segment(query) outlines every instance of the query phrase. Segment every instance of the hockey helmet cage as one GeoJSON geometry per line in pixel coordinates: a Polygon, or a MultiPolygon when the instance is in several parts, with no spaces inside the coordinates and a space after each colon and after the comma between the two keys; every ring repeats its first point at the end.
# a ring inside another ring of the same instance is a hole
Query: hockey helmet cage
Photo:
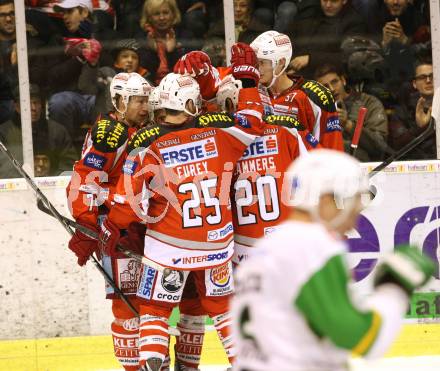
{"type": "Polygon", "coordinates": [[[168,73],[161,81],[158,87],[159,89],[159,103],[162,109],[163,108],[184,112],[191,116],[197,116],[200,111],[202,102],[201,101],[200,88],[196,80],[190,76],[185,76],[173,73],[168,73]],[[194,113],[189,112],[186,108],[186,103],[191,100],[192,100],[196,108],[196,112],[194,113]]]}

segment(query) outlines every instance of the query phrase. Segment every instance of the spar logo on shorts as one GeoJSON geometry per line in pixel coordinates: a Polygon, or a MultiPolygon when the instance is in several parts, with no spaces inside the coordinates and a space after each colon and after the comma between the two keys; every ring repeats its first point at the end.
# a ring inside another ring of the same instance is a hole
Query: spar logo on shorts
{"type": "Polygon", "coordinates": [[[167,292],[171,293],[175,293],[178,292],[183,285],[184,281],[184,275],[182,271],[178,271],[174,270],[170,271],[165,270],[163,274],[161,284],[162,282],[162,286],[167,292]]]}
{"type": "Polygon", "coordinates": [[[187,164],[218,157],[218,152],[215,140],[213,137],[205,139],[162,149],[160,151],[165,167],[172,167],[180,165],[187,164]]]}
{"type": "Polygon", "coordinates": [[[227,264],[211,269],[210,278],[211,282],[217,287],[223,288],[229,285],[230,279],[230,271],[229,264],[227,264]]]}
{"type": "Polygon", "coordinates": [[[153,286],[156,275],[156,270],[150,267],[146,266],[144,266],[144,268],[141,281],[138,290],[137,295],[143,298],[150,299],[152,295],[153,286]]]}
{"type": "Polygon", "coordinates": [[[242,160],[263,156],[278,154],[278,143],[276,135],[268,135],[266,136],[258,137],[254,142],[250,144],[244,153],[241,159],[242,160]]]}

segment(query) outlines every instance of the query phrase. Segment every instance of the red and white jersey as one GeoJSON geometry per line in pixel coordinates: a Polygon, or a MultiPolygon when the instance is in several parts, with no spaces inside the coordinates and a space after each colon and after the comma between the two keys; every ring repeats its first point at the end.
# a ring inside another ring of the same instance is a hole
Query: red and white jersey
{"type": "Polygon", "coordinates": [[[116,184],[122,172],[122,167],[127,156],[126,149],[129,140],[136,131],[136,128],[130,128],[124,123],[117,121],[115,116],[111,115],[101,117],[88,132],[85,139],[80,160],[75,162],[72,176],[67,188],[68,203],[71,214],[75,219],[92,226],[97,225],[98,213],[98,207],[104,205],[110,208],[109,193],[113,193],[116,184]]]}
{"type": "MultiPolygon", "coordinates": [[[[263,112],[264,116],[276,115],[289,116],[295,118],[304,126],[304,130],[300,132],[302,137],[309,148],[322,147],[343,151],[343,145],[342,132],[334,100],[330,91],[320,83],[297,76],[294,78],[292,86],[279,95],[273,96],[264,86],[260,85],[259,88],[260,98],[264,108],[263,112]]],[[[208,74],[196,77],[201,89],[201,93],[204,99],[209,100],[214,98],[222,79],[229,74],[231,74],[231,68],[220,67],[218,68],[212,67],[208,74]]]]}
{"type": "MultiPolygon", "coordinates": [[[[144,141],[135,139],[142,134],[142,129],[134,136],[132,142],[140,142],[139,147],[148,147],[128,157],[124,170],[125,174],[119,181],[115,200],[116,204],[109,213],[109,219],[122,230],[132,221],[143,221],[147,223],[144,254],[150,259],[166,267],[183,270],[206,269],[224,264],[232,258],[234,245],[233,236],[233,222],[230,198],[231,181],[236,163],[242,156],[247,147],[263,132],[263,123],[258,117],[257,111],[242,109],[240,114],[234,118],[224,113],[209,113],[200,116],[194,121],[177,127],[158,125],[165,133],[153,141],[144,141]]],[[[241,102],[255,101],[259,96],[255,88],[241,90],[241,102]],[[244,94],[249,90],[253,90],[253,95],[244,94]]]]}
{"type": "MultiPolygon", "coordinates": [[[[259,89],[261,100],[264,106],[264,110],[265,114],[286,115],[294,117],[305,126],[306,130],[317,140],[322,147],[343,151],[343,147],[342,130],[340,125],[335,103],[332,95],[330,91],[320,83],[297,76],[293,81],[293,85],[282,93],[276,96],[272,95],[266,88],[260,85],[259,89]]],[[[310,139],[305,137],[307,141],[310,139]]]]}
{"type": "Polygon", "coordinates": [[[290,211],[286,202],[291,186],[285,182],[285,173],[290,164],[300,155],[307,155],[307,149],[296,129],[275,125],[266,125],[262,136],[257,138],[246,150],[244,154],[237,164],[233,185],[233,195],[234,237],[235,242],[233,262],[237,264],[247,259],[252,247],[257,243],[258,239],[274,231],[275,227],[286,220],[290,211]]]}

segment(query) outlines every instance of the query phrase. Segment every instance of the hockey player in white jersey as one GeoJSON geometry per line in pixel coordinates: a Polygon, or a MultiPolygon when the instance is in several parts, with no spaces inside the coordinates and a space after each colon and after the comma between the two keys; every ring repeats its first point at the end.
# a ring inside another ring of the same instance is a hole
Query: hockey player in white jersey
{"type": "Polygon", "coordinates": [[[237,269],[236,295],[232,305],[232,310],[238,354],[233,370],[248,371],[288,370],[297,371],[334,371],[347,370],[347,362],[350,352],[361,356],[378,357],[384,354],[398,333],[411,293],[426,282],[434,271],[434,263],[416,248],[408,246],[397,247],[394,253],[387,255],[375,270],[375,290],[365,302],[355,304],[348,290],[349,272],[345,263],[346,245],[343,239],[344,234],[353,227],[362,208],[361,195],[368,190],[368,178],[362,173],[358,161],[344,153],[320,149],[298,159],[290,166],[287,176],[292,186],[291,204],[293,208],[289,219],[274,232],[259,242],[252,257],[237,269]]]}

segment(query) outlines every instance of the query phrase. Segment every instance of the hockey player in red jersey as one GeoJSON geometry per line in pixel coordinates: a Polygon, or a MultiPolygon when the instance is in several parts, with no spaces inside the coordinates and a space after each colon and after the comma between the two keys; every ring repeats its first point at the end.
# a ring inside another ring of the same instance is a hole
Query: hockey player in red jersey
{"type": "MultiPolygon", "coordinates": [[[[324,147],[343,151],[342,134],[335,103],[330,91],[316,81],[306,80],[300,76],[296,76],[292,81],[285,73],[292,55],[292,45],[288,36],[274,31],[267,31],[257,37],[250,45],[257,55],[259,65],[260,79],[259,91],[264,108],[264,116],[279,115],[293,117],[304,124],[306,132],[301,133],[306,142],[312,147],[324,147]]],[[[200,85],[202,90],[203,99],[213,99],[223,78],[232,72],[232,68],[215,68],[211,66],[209,57],[204,53],[197,50],[184,55],[176,64],[173,70],[177,73],[193,75],[200,85]]],[[[247,45],[242,43],[237,43],[245,49],[247,45]]]]}
{"type": "MultiPolygon", "coordinates": [[[[151,87],[146,80],[136,73],[119,73],[113,79],[110,86],[111,96],[115,111],[101,116],[89,131],[84,142],[81,159],[75,163],[71,180],[67,188],[67,194],[71,213],[77,222],[93,230],[98,231],[98,226],[110,208],[110,197],[122,172],[122,167],[125,161],[127,143],[133,135],[148,119],[148,97],[151,87]]],[[[115,321],[111,324],[115,356],[126,371],[138,371],[138,352],[137,345],[139,320],[122,300],[118,298],[111,287],[106,286],[107,298],[112,299],[112,309],[115,321]]],[[[134,260],[121,255],[112,258],[104,255],[102,261],[104,268],[135,307],[139,308],[135,294],[139,277],[139,264],[134,260]]],[[[69,242],[69,249],[77,255],[79,265],[83,266],[94,252],[99,255],[98,242],[77,231],[69,242]]],[[[139,238],[139,233],[144,233],[145,228],[139,225],[133,224],[128,226],[124,242],[126,247],[143,252],[143,237],[139,238]]]]}
{"type": "Polygon", "coordinates": [[[229,359],[233,361],[234,353],[233,343],[229,333],[228,301],[233,289],[230,260],[233,254],[233,228],[229,194],[233,166],[242,155],[247,146],[262,132],[261,107],[258,103],[258,93],[255,88],[259,72],[248,65],[245,72],[236,74],[249,89],[241,89],[238,111],[234,118],[228,115],[219,113],[209,113],[193,119],[197,114],[200,99],[198,85],[192,77],[170,74],[160,82],[161,105],[167,112],[165,123],[160,126],[159,137],[152,141],[141,138],[142,130],[132,139],[133,146],[140,143],[148,149],[140,150],[127,160],[126,175],[118,184],[118,203],[111,210],[108,218],[103,224],[101,234],[103,246],[109,253],[113,252],[121,229],[125,228],[129,223],[149,216],[146,234],[144,256],[167,269],[157,271],[145,265],[137,295],[146,301],[141,305],[140,362],[145,370],[160,370],[168,349],[167,321],[173,307],[179,303],[186,280],[191,271],[203,308],[213,320],[229,359]]]}
{"type": "MultiPolygon", "coordinates": [[[[288,191],[284,186],[285,172],[292,162],[301,155],[307,156],[307,150],[296,128],[283,125],[273,125],[266,123],[262,137],[257,138],[246,150],[244,154],[237,164],[233,177],[232,196],[232,207],[234,219],[234,252],[233,263],[236,265],[247,259],[258,239],[274,231],[277,225],[285,221],[289,214],[289,210],[287,201],[288,191]]],[[[227,76],[222,82],[217,93],[217,102],[223,110],[228,111],[234,110],[238,102],[238,95],[241,88],[241,82],[227,76]]]]}

